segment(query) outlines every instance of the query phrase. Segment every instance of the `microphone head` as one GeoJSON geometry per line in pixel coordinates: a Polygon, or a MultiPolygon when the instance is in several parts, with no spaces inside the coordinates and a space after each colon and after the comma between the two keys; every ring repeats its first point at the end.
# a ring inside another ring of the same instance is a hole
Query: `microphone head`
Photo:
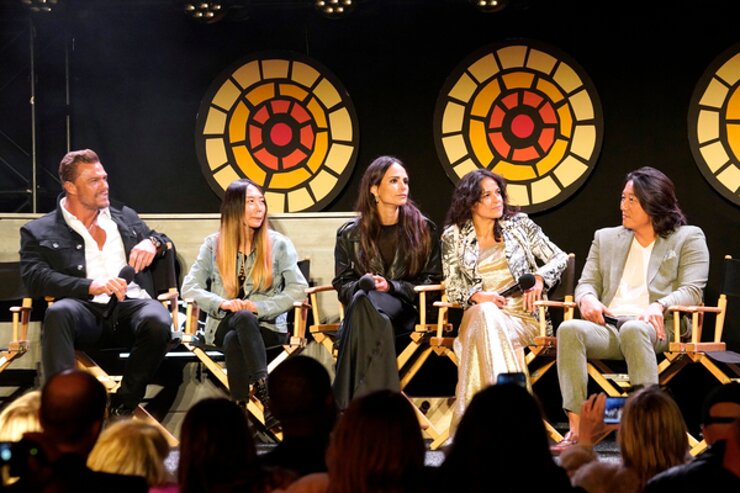
{"type": "Polygon", "coordinates": [[[371,291],[375,289],[375,282],[371,274],[365,274],[360,278],[358,282],[359,288],[367,292],[371,291]]]}
{"type": "Polygon", "coordinates": [[[127,281],[125,282],[128,284],[132,282],[134,280],[135,272],[134,268],[129,265],[125,265],[121,270],[119,273],[118,277],[122,278],[127,281]]]}
{"type": "Polygon", "coordinates": [[[530,274],[523,274],[519,279],[518,284],[521,290],[525,291],[533,287],[536,283],[536,279],[534,275],[530,274]]]}

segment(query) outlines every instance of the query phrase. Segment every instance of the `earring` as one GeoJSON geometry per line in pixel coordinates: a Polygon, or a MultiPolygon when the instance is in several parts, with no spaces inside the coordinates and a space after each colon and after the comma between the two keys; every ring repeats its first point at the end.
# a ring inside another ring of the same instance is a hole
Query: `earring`
{"type": "Polygon", "coordinates": [[[378,195],[374,195],[375,201],[377,203],[379,203],[379,199],[378,195]]]}

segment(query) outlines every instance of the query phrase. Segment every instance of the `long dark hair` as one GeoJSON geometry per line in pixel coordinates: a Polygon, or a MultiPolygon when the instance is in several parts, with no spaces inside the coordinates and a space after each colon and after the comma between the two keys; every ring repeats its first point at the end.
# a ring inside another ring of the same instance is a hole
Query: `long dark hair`
{"type": "Polygon", "coordinates": [[[424,465],[425,445],[412,404],[401,393],[389,390],[378,390],[352,400],[333,431],[326,455],[327,469],[331,479],[328,493],[342,493],[407,492],[414,491],[419,484],[424,465]]]}
{"type": "Polygon", "coordinates": [[[539,489],[540,485],[549,483],[552,490],[559,491],[557,479],[565,476],[564,471],[559,470],[551,454],[540,404],[525,388],[511,383],[486,387],[475,395],[466,410],[455,435],[454,441],[444,462],[440,467],[441,481],[445,484],[454,484],[456,490],[473,493],[491,491],[491,478],[496,478],[495,491],[521,491],[524,478],[530,478],[533,490],[539,489]],[[501,447],[491,446],[492,443],[507,444],[501,447]]]}
{"type": "Polygon", "coordinates": [[[650,217],[653,228],[657,235],[665,237],[682,225],[686,225],[686,218],[680,209],[673,182],[664,173],[650,166],[644,166],[627,174],[624,181],[624,185],[632,181],[634,192],[638,199],[642,208],[650,217]]]}
{"type": "MultiPolygon", "coordinates": [[[[359,195],[355,208],[360,214],[359,221],[360,243],[359,259],[360,267],[363,272],[377,272],[382,271],[379,264],[381,258],[377,243],[381,230],[381,224],[374,195],[370,191],[371,187],[379,185],[389,167],[395,163],[404,166],[400,160],[391,156],[380,156],[373,161],[364,172],[360,185],[359,195]]],[[[431,239],[425,217],[410,199],[399,209],[399,219],[400,235],[398,248],[405,254],[405,263],[408,277],[414,277],[422,270],[430,253],[431,245],[431,239]]]]}
{"type": "MultiPolygon", "coordinates": [[[[244,412],[233,402],[225,398],[207,398],[198,402],[189,409],[182,424],[178,476],[181,493],[190,493],[216,491],[231,491],[226,488],[238,485],[255,485],[261,480],[261,469],[258,465],[258,460],[255,443],[244,412]]],[[[247,487],[243,491],[251,491],[247,487]]]]}
{"type": "MultiPolygon", "coordinates": [[[[480,200],[482,193],[481,182],[486,178],[491,178],[498,184],[504,204],[502,217],[499,219],[507,219],[514,215],[519,209],[509,205],[505,179],[500,175],[494,173],[486,169],[480,168],[467,173],[463,177],[457,185],[453,193],[451,203],[446,217],[445,226],[456,225],[461,228],[466,222],[472,218],[472,207],[480,200]]],[[[497,219],[494,226],[494,237],[497,241],[501,241],[501,227],[497,219]]]]}

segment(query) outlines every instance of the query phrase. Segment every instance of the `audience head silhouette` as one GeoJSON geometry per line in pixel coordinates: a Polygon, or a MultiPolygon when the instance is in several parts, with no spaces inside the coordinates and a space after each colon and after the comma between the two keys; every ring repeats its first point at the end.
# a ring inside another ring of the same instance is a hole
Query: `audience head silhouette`
{"type": "Polygon", "coordinates": [[[267,474],[258,463],[255,443],[243,410],[234,402],[225,398],[206,398],[193,405],[186,414],[181,430],[180,449],[180,459],[178,473],[180,493],[224,492],[251,492],[270,491],[276,487],[285,485],[285,479],[277,474],[267,474]]]}
{"type": "Polygon", "coordinates": [[[92,470],[111,473],[140,476],[145,478],[149,486],[161,485],[168,481],[168,474],[164,463],[170,451],[166,438],[158,428],[146,422],[132,419],[124,419],[109,425],[102,431],[98,440],[88,458],[87,464],[92,470]]]}
{"type": "Polygon", "coordinates": [[[337,419],[337,408],[331,388],[330,377],[325,367],[317,360],[308,356],[298,355],[289,358],[276,367],[271,374],[268,382],[269,394],[273,413],[280,422],[286,435],[305,435],[328,434],[337,419]]]}
{"type": "Polygon", "coordinates": [[[447,456],[440,470],[442,487],[468,492],[499,491],[521,491],[525,488],[539,489],[544,487],[549,491],[566,491],[571,488],[566,472],[555,464],[551,453],[539,403],[524,387],[513,384],[487,386],[473,397],[462,418],[447,456]]]}
{"type": "Polygon", "coordinates": [[[673,466],[686,462],[688,450],[687,428],[679,407],[670,395],[656,386],[649,386],[632,395],[626,402],[618,434],[618,441],[624,466],[633,470],[638,476],[643,486],[653,475],[673,466]]]}
{"type": "Polygon", "coordinates": [[[62,453],[77,453],[87,456],[92,449],[102,428],[105,416],[107,401],[107,394],[104,386],[91,374],[75,369],[71,369],[57,373],[49,378],[42,390],[41,402],[39,417],[45,438],[55,446],[62,453]]]}
{"type": "Polygon", "coordinates": [[[327,455],[327,464],[329,476],[329,493],[411,492],[419,486],[421,473],[424,467],[425,447],[413,407],[401,393],[381,389],[352,400],[333,431],[327,455]]]}
{"type": "Polygon", "coordinates": [[[734,381],[715,388],[706,397],[703,405],[702,414],[702,432],[706,441],[710,445],[715,442],[721,440],[733,439],[736,432],[736,426],[740,419],[740,383],[734,381]]]}
{"type": "Polygon", "coordinates": [[[0,414],[0,441],[19,441],[25,432],[37,432],[41,431],[41,426],[39,420],[39,416],[40,400],[41,394],[40,390],[34,390],[22,395],[14,400],[4,408],[0,414]]]}

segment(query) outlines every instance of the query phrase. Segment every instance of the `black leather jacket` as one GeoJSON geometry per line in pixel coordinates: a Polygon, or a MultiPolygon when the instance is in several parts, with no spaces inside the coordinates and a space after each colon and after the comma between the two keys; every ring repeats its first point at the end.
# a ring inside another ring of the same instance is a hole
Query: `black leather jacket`
{"type": "MultiPolygon", "coordinates": [[[[382,276],[392,285],[391,293],[414,306],[416,295],[413,287],[417,285],[440,283],[442,278],[439,240],[434,223],[427,219],[427,224],[432,242],[430,254],[424,267],[414,278],[409,278],[404,260],[404,252],[397,250],[393,261],[386,271],[373,273],[382,276]]],[[[361,272],[358,260],[360,245],[358,218],[346,223],[338,229],[335,247],[335,276],[332,283],[338,293],[339,299],[345,306],[349,304],[358,288],[359,278],[367,272],[361,272]]]]}
{"type": "MultiPolygon", "coordinates": [[[[92,280],[87,278],[84,239],[66,224],[58,201],[57,209],[22,226],[20,231],[21,239],[21,274],[30,296],[36,298],[43,297],[91,299],[88,291],[92,280]]],[[[142,221],[134,210],[124,206],[120,210],[110,206],[110,213],[120,232],[127,259],[132,248],[141,241],[152,236],[158,239],[162,246],[171,241],[165,235],[155,232],[142,221]]],[[[134,281],[155,299],[154,284],[150,270],[148,267],[135,275],[134,281]]],[[[157,255],[164,255],[164,249],[160,247],[157,255]]]]}

